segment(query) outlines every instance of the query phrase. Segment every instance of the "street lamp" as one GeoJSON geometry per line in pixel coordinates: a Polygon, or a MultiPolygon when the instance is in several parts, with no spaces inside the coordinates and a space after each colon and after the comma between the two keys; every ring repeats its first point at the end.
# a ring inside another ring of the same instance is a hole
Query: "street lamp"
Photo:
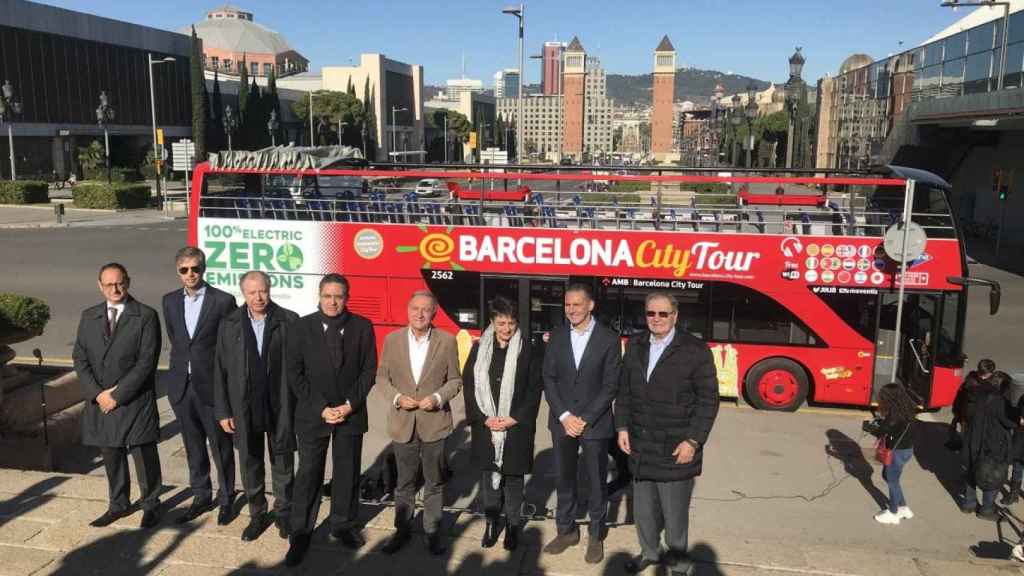
{"type": "Polygon", "coordinates": [[[238,120],[232,108],[229,104],[225,109],[223,120],[223,126],[228,139],[229,151],[233,151],[232,140],[232,134],[238,126],[238,120]]]}
{"type": "Polygon", "coordinates": [[[163,157],[163,153],[162,148],[159,148],[156,122],[155,93],[153,71],[153,66],[159,64],[175,62],[175,58],[168,56],[158,60],[154,60],[152,53],[147,53],[150,90],[152,122],[154,163],[156,170],[156,190],[158,207],[163,208],[163,199],[161,191],[161,172],[160,168],[163,157]]]}
{"type": "Polygon", "coordinates": [[[268,131],[272,140],[272,147],[276,147],[276,133],[280,125],[277,116],[276,110],[271,110],[269,119],[267,123],[268,131]]]}
{"type": "Polygon", "coordinates": [[[789,78],[784,87],[785,102],[788,118],[787,149],[786,154],[786,168],[790,170],[793,166],[795,145],[795,127],[801,96],[802,80],[801,75],[805,60],[801,47],[797,47],[795,52],[789,59],[789,78]]]}
{"type": "Polygon", "coordinates": [[[503,8],[502,13],[516,16],[518,23],[518,64],[519,68],[518,81],[517,106],[517,121],[516,126],[517,132],[516,149],[516,157],[517,163],[522,164],[522,152],[520,144],[523,140],[524,115],[523,86],[524,65],[523,60],[524,27],[525,23],[524,8],[524,3],[517,6],[511,6],[503,8]]]}
{"type": "Polygon", "coordinates": [[[11,179],[13,182],[16,178],[15,161],[13,138],[12,117],[21,114],[22,110],[22,104],[14,99],[14,90],[9,80],[5,80],[0,93],[0,122],[7,123],[11,172],[11,179]]]}
{"type": "Polygon", "coordinates": [[[741,98],[738,93],[733,95],[731,99],[732,105],[728,113],[728,118],[733,130],[733,134],[732,143],[730,151],[730,159],[732,164],[736,166],[738,162],[735,145],[736,146],[739,134],[738,130],[743,121],[743,116],[741,106],[741,98]]]}
{"type": "Polygon", "coordinates": [[[940,3],[940,7],[951,7],[955,9],[959,7],[989,7],[1002,6],[1004,10],[1002,21],[1002,25],[999,74],[997,80],[997,90],[1003,90],[1006,70],[1006,66],[1008,39],[1008,30],[1011,2],[1007,1],[983,0],[964,2],[957,0],[951,0],[940,3]]]}
{"type": "Polygon", "coordinates": [[[396,113],[401,112],[408,111],[408,109],[404,107],[399,107],[393,105],[391,109],[392,120],[391,124],[392,140],[391,150],[392,162],[397,162],[396,122],[396,113]]]}
{"type": "Polygon", "coordinates": [[[114,109],[109,105],[109,101],[105,91],[101,91],[99,98],[100,103],[96,111],[98,125],[103,129],[105,144],[106,166],[109,185],[111,182],[111,167],[110,152],[108,123],[114,120],[115,114],[114,109]]]}
{"type": "Polygon", "coordinates": [[[748,101],[744,111],[748,128],[748,134],[746,150],[746,164],[748,168],[752,168],[752,155],[754,144],[753,123],[756,119],[758,115],[758,107],[756,101],[757,92],[755,84],[751,83],[747,88],[748,94],[748,101]]]}

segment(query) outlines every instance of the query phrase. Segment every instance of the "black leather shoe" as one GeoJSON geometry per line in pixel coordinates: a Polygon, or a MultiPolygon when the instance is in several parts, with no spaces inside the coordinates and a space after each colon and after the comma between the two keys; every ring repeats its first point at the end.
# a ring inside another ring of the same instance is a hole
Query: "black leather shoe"
{"type": "Polygon", "coordinates": [[[212,500],[196,501],[194,500],[190,506],[184,514],[176,519],[176,523],[181,524],[190,522],[208,511],[212,510],[216,505],[212,500]]]}
{"type": "Polygon", "coordinates": [[[482,548],[490,548],[494,546],[498,540],[500,529],[497,520],[488,518],[482,538],[481,543],[482,548]]]}
{"type": "Polygon", "coordinates": [[[365,544],[365,540],[357,530],[353,528],[340,528],[338,529],[331,529],[330,534],[333,539],[341,542],[344,547],[351,549],[357,549],[361,547],[365,544]]]}
{"type": "Polygon", "coordinates": [[[291,537],[289,550],[287,551],[285,559],[285,566],[292,567],[297,566],[301,564],[310,546],[311,535],[307,534],[298,534],[291,537]]]}
{"type": "Polygon", "coordinates": [[[505,532],[503,542],[503,548],[509,551],[513,551],[517,548],[521,529],[518,525],[514,525],[510,523],[506,522],[505,532]]]}
{"type": "Polygon", "coordinates": [[[287,515],[284,516],[278,515],[275,520],[275,524],[278,530],[279,536],[283,539],[287,539],[289,536],[291,531],[289,523],[289,519],[287,515]]]}
{"type": "Polygon", "coordinates": [[[223,526],[228,525],[232,521],[233,517],[233,511],[231,505],[220,505],[218,513],[217,522],[218,525],[223,526]]]}
{"type": "Polygon", "coordinates": [[[633,574],[637,574],[642,572],[651,566],[658,564],[659,562],[637,556],[626,561],[625,566],[626,571],[633,574]]]}
{"type": "Polygon", "coordinates": [[[148,509],[150,510],[145,510],[140,525],[141,528],[145,529],[154,528],[159,522],[160,516],[157,509],[148,509]]]}
{"type": "Polygon", "coordinates": [[[108,526],[117,520],[131,514],[131,509],[125,509],[127,510],[115,511],[109,510],[105,512],[99,517],[90,522],[89,525],[93,527],[104,527],[108,526]]]}
{"type": "Polygon", "coordinates": [[[258,514],[252,517],[249,523],[241,535],[241,540],[247,542],[254,541],[258,539],[262,533],[266,530],[270,523],[268,518],[263,514],[258,514]]]}
{"type": "Polygon", "coordinates": [[[410,538],[410,534],[408,530],[399,529],[384,545],[381,550],[383,554],[393,554],[399,551],[407,543],[410,538]]]}
{"type": "Polygon", "coordinates": [[[443,555],[447,549],[439,532],[428,533],[425,537],[426,546],[430,554],[437,556],[443,555]]]}

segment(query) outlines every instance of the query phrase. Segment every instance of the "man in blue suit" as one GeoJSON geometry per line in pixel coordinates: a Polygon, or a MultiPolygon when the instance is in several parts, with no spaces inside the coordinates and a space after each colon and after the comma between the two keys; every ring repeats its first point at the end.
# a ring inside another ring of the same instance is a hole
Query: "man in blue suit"
{"type": "Polygon", "coordinates": [[[590,287],[584,284],[573,284],[567,289],[564,299],[565,312],[568,324],[552,331],[543,362],[543,375],[545,395],[550,408],[549,423],[558,474],[556,520],[558,534],[543,550],[550,554],[561,554],[569,547],[578,544],[580,536],[576,523],[577,501],[577,474],[581,461],[589,479],[589,537],[585,560],[594,565],[603,559],[603,540],[607,509],[607,488],[606,484],[608,445],[615,433],[611,408],[617,390],[621,366],[621,347],[618,335],[610,329],[598,323],[593,316],[594,302],[590,287]]]}

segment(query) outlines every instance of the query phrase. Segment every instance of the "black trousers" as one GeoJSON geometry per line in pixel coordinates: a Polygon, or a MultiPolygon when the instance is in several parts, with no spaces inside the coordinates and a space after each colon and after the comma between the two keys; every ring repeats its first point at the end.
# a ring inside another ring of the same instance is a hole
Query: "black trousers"
{"type": "Polygon", "coordinates": [[[210,476],[210,460],[207,448],[207,442],[213,454],[218,480],[218,491],[217,500],[220,505],[230,505],[233,500],[235,488],[235,461],[231,435],[224,432],[214,416],[214,408],[202,402],[195,392],[191,382],[189,382],[184,395],[179,403],[171,405],[180,426],[187,458],[190,486],[196,501],[203,501],[212,499],[212,484],[210,476]]]}
{"type": "Polygon", "coordinates": [[[160,504],[159,497],[162,480],[161,467],[156,442],[130,447],[101,447],[100,449],[108,480],[109,502],[109,510],[113,512],[121,512],[131,508],[129,466],[127,458],[130,451],[135,464],[141,496],[140,503],[144,510],[155,510],[160,504]]]}
{"type": "Polygon", "coordinates": [[[395,528],[408,528],[414,513],[417,488],[418,472],[422,466],[424,480],[423,495],[423,527],[425,532],[432,533],[437,531],[441,523],[443,512],[443,490],[448,477],[445,453],[445,439],[429,442],[422,442],[414,431],[412,441],[404,443],[393,442],[396,459],[398,479],[395,498],[396,502],[395,528]]]}
{"type": "Polygon", "coordinates": [[[498,488],[493,488],[493,471],[483,471],[481,477],[480,492],[482,496],[484,511],[490,520],[496,520],[503,510],[509,524],[516,526],[520,525],[525,481],[523,475],[510,475],[502,474],[498,488]]]}
{"type": "Polygon", "coordinates": [[[242,479],[251,516],[255,516],[267,512],[264,453],[265,447],[269,448],[271,467],[272,488],[274,497],[274,510],[278,517],[288,517],[291,513],[294,478],[295,478],[293,451],[278,452],[274,449],[272,435],[268,433],[251,432],[248,437],[239,442],[239,451],[242,479]]]}
{"type": "Polygon", "coordinates": [[[316,437],[298,436],[299,465],[295,483],[294,498],[291,521],[294,534],[310,534],[315,528],[323,490],[327,451],[330,443],[333,470],[332,475],[329,524],[331,529],[350,529],[358,526],[359,484],[363,435],[359,434],[353,435],[338,433],[336,426],[330,436],[316,437]]]}
{"type": "Polygon", "coordinates": [[[559,432],[552,432],[553,446],[558,475],[556,493],[556,524],[559,535],[571,532],[575,529],[578,505],[577,478],[581,461],[588,480],[589,494],[588,501],[589,527],[588,531],[591,538],[603,539],[607,513],[607,489],[606,480],[608,465],[608,439],[586,439],[574,438],[559,432]]]}

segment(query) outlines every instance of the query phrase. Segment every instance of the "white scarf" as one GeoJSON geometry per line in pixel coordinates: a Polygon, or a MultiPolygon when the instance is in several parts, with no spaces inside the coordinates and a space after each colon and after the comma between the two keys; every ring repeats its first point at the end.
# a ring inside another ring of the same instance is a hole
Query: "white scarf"
{"type": "MultiPolygon", "coordinates": [[[[477,357],[473,370],[475,381],[475,391],[476,403],[485,418],[509,416],[514,389],[517,362],[522,343],[521,330],[516,330],[507,346],[497,407],[494,401],[491,389],[489,372],[495,341],[494,327],[493,322],[480,337],[477,357]]],[[[506,431],[491,431],[491,439],[494,450],[494,461],[499,471],[492,474],[492,484],[495,489],[499,487],[501,480],[501,469],[506,435],[506,431]]]]}

